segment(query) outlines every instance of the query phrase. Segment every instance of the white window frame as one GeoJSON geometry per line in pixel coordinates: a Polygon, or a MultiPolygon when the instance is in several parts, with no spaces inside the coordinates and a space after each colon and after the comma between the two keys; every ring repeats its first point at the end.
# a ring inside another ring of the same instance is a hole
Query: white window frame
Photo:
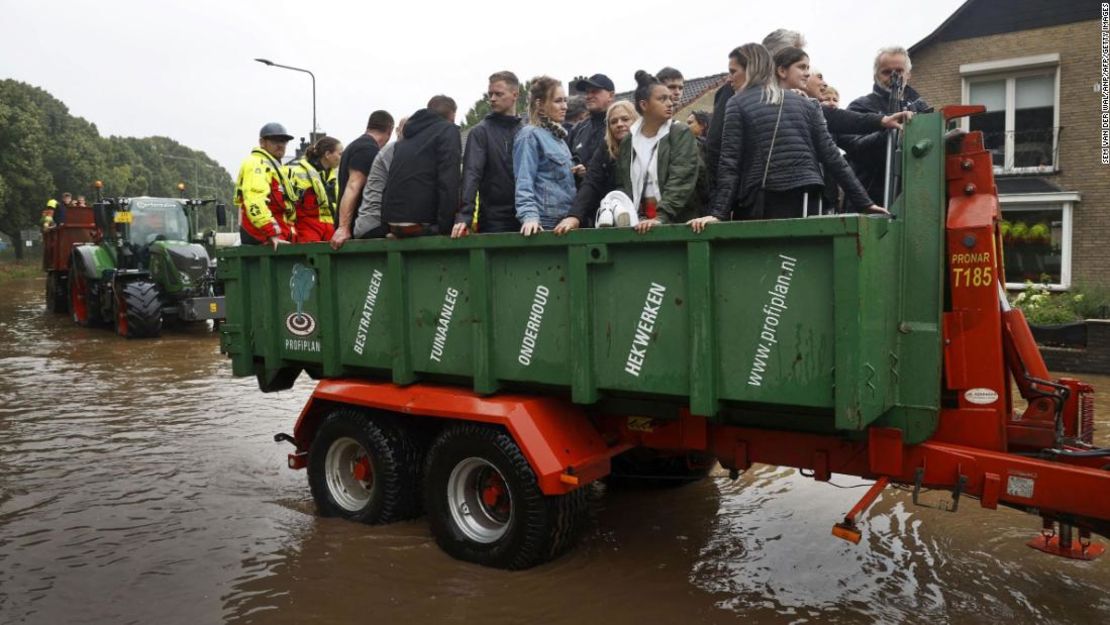
{"type": "MultiPolygon", "coordinates": [[[[1046,174],[1059,172],[1060,85],[1060,54],[1048,54],[960,65],[961,83],[961,100],[963,104],[969,104],[970,85],[975,82],[1005,80],[1005,124],[1004,165],[994,167],[995,174],[1046,174]],[[1016,93],[1016,78],[1044,75],[1047,68],[1054,68],[1054,92],[1053,143],[1052,147],[1053,161],[1052,166],[1014,167],[1014,133],[1016,93]]],[[[970,120],[965,117],[962,122],[963,130],[970,130],[970,120]]]]}
{"type": "MultiPolygon", "coordinates": [[[[1000,211],[1004,220],[1006,210],[1012,212],[1026,210],[1042,210],[1059,206],[1062,210],[1061,258],[1060,283],[1048,283],[1048,288],[1053,291],[1067,291],[1071,286],[1073,223],[1073,205],[1080,201],[1080,194],[1075,192],[1055,192],[1049,193],[1009,194],[999,195],[1000,211]]],[[[1007,290],[1024,290],[1027,286],[1023,283],[1006,282],[1007,290]]]]}

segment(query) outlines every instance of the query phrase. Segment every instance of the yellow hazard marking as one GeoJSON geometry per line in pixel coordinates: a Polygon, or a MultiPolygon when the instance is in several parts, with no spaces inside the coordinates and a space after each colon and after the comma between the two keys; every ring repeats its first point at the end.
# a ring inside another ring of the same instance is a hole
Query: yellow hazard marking
{"type": "Polygon", "coordinates": [[[123,211],[119,212],[115,212],[113,220],[115,223],[128,224],[132,223],[132,213],[128,211],[123,211]]]}
{"type": "Polygon", "coordinates": [[[216,302],[210,302],[209,305],[209,309],[212,314],[217,313],[218,307],[216,302]]]}

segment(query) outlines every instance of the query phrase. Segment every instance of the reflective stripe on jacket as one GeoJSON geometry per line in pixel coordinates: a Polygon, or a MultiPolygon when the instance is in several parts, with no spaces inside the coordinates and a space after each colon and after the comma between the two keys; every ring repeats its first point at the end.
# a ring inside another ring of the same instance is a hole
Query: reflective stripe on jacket
{"type": "Polygon", "coordinates": [[[291,227],[296,218],[292,188],[287,179],[284,170],[273,156],[256,147],[242,163],[237,181],[235,200],[240,209],[240,226],[254,238],[264,242],[275,235],[287,241],[292,239],[291,227]]]}
{"type": "Polygon", "coordinates": [[[337,169],[325,170],[322,175],[306,158],[302,158],[288,168],[287,173],[293,190],[296,215],[297,220],[305,218],[314,219],[322,223],[334,224],[335,200],[338,194],[337,169]]]}

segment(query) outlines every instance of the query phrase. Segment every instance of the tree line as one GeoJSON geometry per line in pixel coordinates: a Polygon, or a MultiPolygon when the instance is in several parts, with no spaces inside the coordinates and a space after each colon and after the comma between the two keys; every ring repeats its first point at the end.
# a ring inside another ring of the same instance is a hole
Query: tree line
{"type": "Polygon", "coordinates": [[[185,183],[187,197],[217,198],[226,204],[233,197],[234,182],[228,172],[202,151],[192,149],[166,137],[102,137],[95,124],[70,114],[65,104],[41,88],[14,80],[0,80],[0,232],[11,237],[18,257],[22,249],[21,230],[38,227],[43,209],[50,198],[58,199],[63,191],[86,196],[91,205],[95,195],[93,181],[102,180],[104,196],[135,196],[179,197],[178,183],[185,183]]]}

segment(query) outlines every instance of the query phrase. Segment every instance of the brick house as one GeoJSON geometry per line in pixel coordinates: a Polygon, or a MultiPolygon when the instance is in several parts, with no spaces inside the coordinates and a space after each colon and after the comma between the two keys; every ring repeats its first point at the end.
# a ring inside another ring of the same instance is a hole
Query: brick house
{"type": "Polygon", "coordinates": [[[987,113],[963,120],[964,128],[983,131],[987,147],[992,151],[1004,225],[1007,285],[1018,289],[1025,280],[1045,281],[1062,290],[1074,284],[1110,284],[1110,167],[1101,164],[1099,126],[1100,3],[1087,0],[968,0],[932,33],[910,48],[912,63],[911,84],[934,106],[961,103],[986,105],[987,113]]]}

